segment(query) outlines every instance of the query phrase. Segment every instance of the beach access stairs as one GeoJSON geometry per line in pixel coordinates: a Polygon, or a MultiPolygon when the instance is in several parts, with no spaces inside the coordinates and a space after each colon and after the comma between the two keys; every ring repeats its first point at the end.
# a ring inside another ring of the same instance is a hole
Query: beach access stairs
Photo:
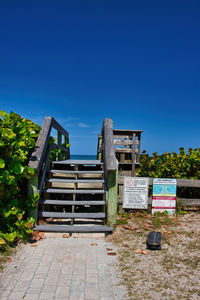
{"type": "Polygon", "coordinates": [[[30,215],[34,217],[36,221],[35,230],[47,232],[85,233],[102,232],[107,234],[112,232],[116,224],[118,193],[118,173],[133,175],[135,174],[135,166],[139,163],[140,141],[140,136],[142,131],[135,131],[113,130],[113,123],[111,119],[104,119],[101,132],[98,137],[97,156],[97,160],[76,160],[70,159],[69,133],[52,117],[45,117],[40,134],[36,143],[36,147],[30,159],[29,166],[35,169],[35,175],[30,178],[28,188],[29,196],[39,195],[36,207],[30,211],[30,215]],[[53,142],[51,136],[52,129],[57,130],[57,143],[53,142]]]}

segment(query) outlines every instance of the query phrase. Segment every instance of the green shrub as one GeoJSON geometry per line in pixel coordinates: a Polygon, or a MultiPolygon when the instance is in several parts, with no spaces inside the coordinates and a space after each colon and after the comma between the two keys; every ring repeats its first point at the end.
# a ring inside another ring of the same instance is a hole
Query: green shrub
{"type": "Polygon", "coordinates": [[[36,141],[40,131],[40,126],[27,119],[22,118],[20,115],[12,112],[8,115],[5,111],[0,111],[0,217],[0,241],[1,239],[0,247],[4,245],[2,240],[11,245],[19,239],[26,239],[29,233],[31,233],[35,219],[27,217],[27,212],[29,208],[34,207],[37,200],[36,194],[32,199],[27,199],[27,180],[34,174],[34,170],[27,166],[36,141]]]}
{"type": "MultiPolygon", "coordinates": [[[[140,177],[166,178],[187,179],[200,179],[200,148],[193,149],[189,148],[187,153],[184,148],[180,148],[178,153],[174,152],[170,153],[166,152],[160,155],[154,152],[152,156],[143,151],[143,154],[141,155],[140,164],[137,174],[140,177]]],[[[192,188],[178,187],[178,193],[179,197],[188,198],[200,198],[200,188],[192,188]]]]}
{"type": "Polygon", "coordinates": [[[159,156],[158,153],[155,153],[151,156],[145,153],[145,151],[142,153],[140,161],[141,161],[140,166],[138,172],[138,176],[150,177],[157,178],[166,178],[189,179],[200,179],[200,148],[193,149],[189,148],[188,154],[184,148],[180,148],[178,154],[175,152],[170,153],[166,152],[159,156]]]}

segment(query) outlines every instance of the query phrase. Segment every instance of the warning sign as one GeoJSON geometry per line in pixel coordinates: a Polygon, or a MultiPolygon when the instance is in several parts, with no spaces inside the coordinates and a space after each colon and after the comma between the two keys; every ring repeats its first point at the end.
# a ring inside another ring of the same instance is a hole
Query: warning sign
{"type": "Polygon", "coordinates": [[[176,207],[176,194],[177,184],[176,179],[165,179],[157,178],[153,180],[153,188],[152,207],[152,215],[156,212],[162,212],[166,210],[170,214],[171,214],[175,213],[176,207]]]}
{"type": "Polygon", "coordinates": [[[123,208],[138,209],[147,209],[148,205],[148,178],[130,177],[124,177],[124,191],[123,204],[123,208]]]}

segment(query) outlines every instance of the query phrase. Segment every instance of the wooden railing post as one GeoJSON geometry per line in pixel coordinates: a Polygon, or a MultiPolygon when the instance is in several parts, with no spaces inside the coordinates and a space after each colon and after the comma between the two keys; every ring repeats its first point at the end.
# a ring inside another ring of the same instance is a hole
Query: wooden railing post
{"type": "MultiPolygon", "coordinates": [[[[57,135],[57,145],[61,146],[62,142],[62,136],[60,132],[58,130],[57,135]]],[[[58,153],[58,160],[61,160],[61,153],[58,153]]]]}
{"type": "Polygon", "coordinates": [[[116,225],[117,208],[118,204],[118,162],[116,159],[116,163],[117,167],[115,171],[108,171],[107,177],[108,193],[107,214],[107,225],[113,227],[117,226],[116,225]]]}
{"type": "Polygon", "coordinates": [[[116,159],[114,146],[113,135],[113,123],[112,119],[106,118],[105,118],[103,123],[101,135],[102,137],[102,146],[100,143],[100,139],[99,141],[98,150],[99,148],[98,155],[101,151],[103,152],[104,170],[106,186],[107,202],[107,225],[112,227],[114,228],[116,224],[117,208],[117,202],[118,196],[117,198],[118,190],[118,162],[116,159]]]}

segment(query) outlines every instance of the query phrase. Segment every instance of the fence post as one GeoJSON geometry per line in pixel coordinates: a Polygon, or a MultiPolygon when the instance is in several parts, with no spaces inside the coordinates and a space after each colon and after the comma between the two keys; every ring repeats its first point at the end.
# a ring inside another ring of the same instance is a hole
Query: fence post
{"type": "Polygon", "coordinates": [[[118,162],[116,159],[116,163],[117,167],[115,171],[108,171],[107,177],[108,193],[107,214],[107,225],[113,227],[115,227],[116,223],[117,210],[118,196],[118,162]]]}
{"type": "MultiPolygon", "coordinates": [[[[38,178],[37,174],[35,174],[29,179],[28,184],[28,196],[32,198],[34,195],[34,194],[38,193],[38,178]]],[[[38,203],[36,207],[29,210],[29,216],[34,218],[35,220],[35,222],[37,222],[38,214],[38,203]]]]}

